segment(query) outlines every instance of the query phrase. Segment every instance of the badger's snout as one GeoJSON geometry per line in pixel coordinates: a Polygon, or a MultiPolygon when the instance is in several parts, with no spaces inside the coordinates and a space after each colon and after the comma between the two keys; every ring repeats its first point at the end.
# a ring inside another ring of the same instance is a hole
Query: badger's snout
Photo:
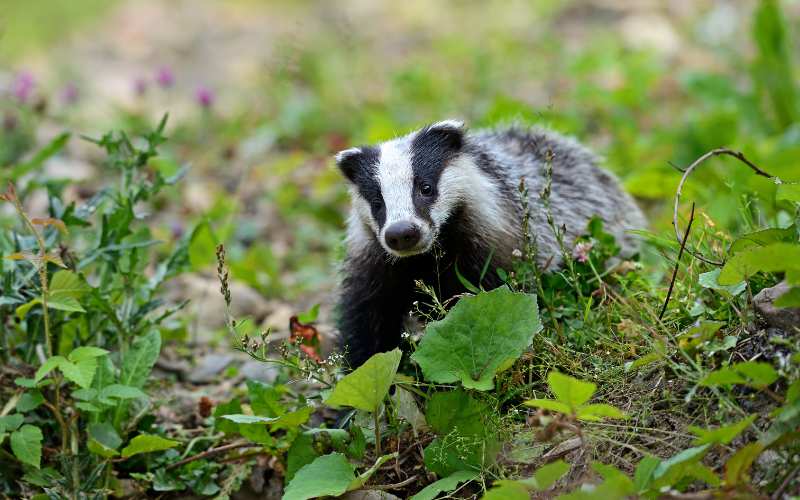
{"type": "Polygon", "coordinates": [[[384,236],[387,246],[393,250],[400,252],[407,251],[415,248],[421,240],[421,230],[416,224],[406,221],[400,221],[392,224],[386,228],[384,236]]]}

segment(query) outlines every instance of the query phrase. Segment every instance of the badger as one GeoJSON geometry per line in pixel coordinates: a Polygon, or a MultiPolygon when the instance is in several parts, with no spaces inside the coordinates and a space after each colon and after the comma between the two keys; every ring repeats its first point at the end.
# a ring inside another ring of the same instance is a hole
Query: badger
{"type": "Polygon", "coordinates": [[[622,190],[614,175],[598,167],[598,158],[575,140],[541,128],[512,126],[469,133],[461,120],[445,120],[378,145],[368,145],[347,149],[335,155],[336,165],[348,182],[352,207],[347,221],[346,250],[339,296],[338,321],[340,345],[351,367],[358,367],[372,355],[395,348],[401,343],[404,321],[420,293],[416,284],[419,280],[433,287],[441,301],[465,292],[463,278],[488,290],[504,284],[496,272],[483,272],[487,267],[509,269],[524,243],[523,217],[527,211],[528,231],[535,243],[537,265],[546,270],[561,265],[564,246],[569,249],[594,215],[602,219],[605,230],[615,236],[624,258],[638,252],[637,240],[627,230],[645,227],[644,216],[631,197],[622,190]],[[540,193],[549,183],[550,191],[547,201],[540,193]],[[553,231],[553,225],[563,233],[561,244],[553,231]],[[527,209],[521,197],[528,192],[527,209]],[[519,190],[521,181],[528,189],[519,190]]]}

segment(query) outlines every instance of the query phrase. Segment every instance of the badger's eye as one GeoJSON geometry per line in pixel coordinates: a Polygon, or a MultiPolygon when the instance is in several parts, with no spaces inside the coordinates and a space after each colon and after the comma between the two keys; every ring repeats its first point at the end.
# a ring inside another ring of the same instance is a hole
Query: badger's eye
{"type": "Polygon", "coordinates": [[[433,187],[429,184],[426,183],[421,185],[420,189],[420,193],[424,196],[431,196],[433,193],[433,187]]]}

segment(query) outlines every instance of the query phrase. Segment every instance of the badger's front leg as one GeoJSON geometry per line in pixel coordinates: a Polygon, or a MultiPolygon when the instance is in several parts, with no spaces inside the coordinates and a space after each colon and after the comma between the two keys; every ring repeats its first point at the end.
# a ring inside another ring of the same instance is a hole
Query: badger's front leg
{"type": "Polygon", "coordinates": [[[403,321],[411,306],[413,294],[414,281],[406,264],[402,262],[386,263],[386,255],[378,248],[376,252],[359,255],[349,255],[345,262],[344,276],[338,310],[339,315],[340,347],[346,354],[346,359],[352,369],[359,366],[376,353],[390,350],[400,345],[403,321]]]}

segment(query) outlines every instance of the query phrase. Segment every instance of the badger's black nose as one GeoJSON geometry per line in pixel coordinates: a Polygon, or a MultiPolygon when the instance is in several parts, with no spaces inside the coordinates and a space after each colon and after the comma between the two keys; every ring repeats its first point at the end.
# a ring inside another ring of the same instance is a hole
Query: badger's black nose
{"type": "Polygon", "coordinates": [[[392,249],[398,251],[408,250],[416,246],[420,240],[421,234],[420,229],[414,224],[410,222],[403,221],[394,223],[387,228],[385,232],[385,239],[388,246],[392,249]]]}

